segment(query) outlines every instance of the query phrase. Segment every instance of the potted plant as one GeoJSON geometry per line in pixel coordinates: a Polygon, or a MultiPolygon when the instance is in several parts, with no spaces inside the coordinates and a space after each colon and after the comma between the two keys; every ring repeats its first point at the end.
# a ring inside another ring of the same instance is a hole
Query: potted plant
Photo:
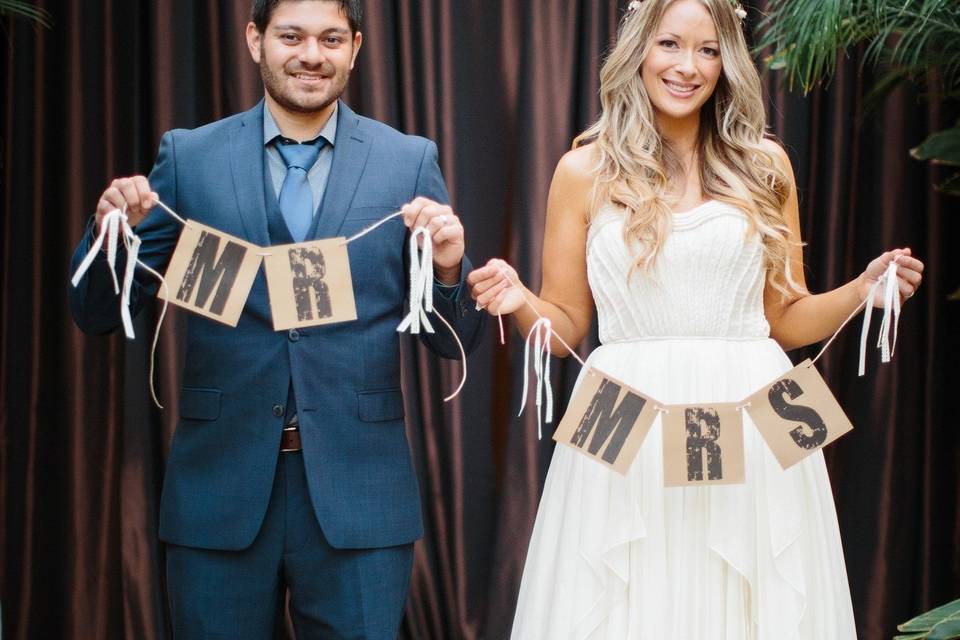
{"type": "MultiPolygon", "coordinates": [[[[926,96],[954,104],[960,104],[960,5],[956,0],[795,0],[769,0],[759,24],[758,49],[770,69],[782,71],[787,85],[792,88],[798,86],[806,92],[832,76],[839,56],[855,46],[864,46],[864,64],[879,72],[878,78],[866,96],[865,105],[874,105],[903,82],[910,82],[920,87],[926,96]]],[[[910,151],[913,158],[951,167],[960,167],[960,121],[951,127],[935,132],[910,151]]],[[[935,187],[943,193],[960,197],[960,170],[952,170],[935,187]]],[[[960,299],[960,288],[950,298],[960,299]]]]}

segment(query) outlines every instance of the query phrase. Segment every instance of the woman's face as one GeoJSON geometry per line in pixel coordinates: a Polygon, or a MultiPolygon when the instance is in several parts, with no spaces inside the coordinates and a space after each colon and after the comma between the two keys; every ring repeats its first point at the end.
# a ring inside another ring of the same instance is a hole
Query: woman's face
{"type": "Polygon", "coordinates": [[[683,120],[692,118],[698,121],[700,109],[712,94],[722,71],[719,42],[714,22],[706,7],[698,0],[678,0],[667,8],[656,31],[648,54],[641,67],[642,80],[659,119],[683,120]]]}

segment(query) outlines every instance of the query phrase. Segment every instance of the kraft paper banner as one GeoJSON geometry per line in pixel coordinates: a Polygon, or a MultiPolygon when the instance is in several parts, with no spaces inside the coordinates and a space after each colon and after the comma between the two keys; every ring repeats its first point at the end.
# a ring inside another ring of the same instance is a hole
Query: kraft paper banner
{"type": "Polygon", "coordinates": [[[347,248],[342,238],[334,238],[289,245],[273,246],[266,250],[270,253],[264,259],[273,323],[276,330],[315,326],[356,320],[357,315],[347,248]]]}
{"type": "Polygon", "coordinates": [[[852,430],[853,426],[820,374],[808,359],[747,399],[746,409],[764,439],[783,468],[787,469],[852,430]]]}
{"type": "Polygon", "coordinates": [[[158,297],[178,306],[233,327],[237,325],[261,262],[260,249],[256,246],[210,227],[188,219],[181,235],[164,277],[169,286],[169,299],[161,287],[158,297]]]}
{"type": "Polygon", "coordinates": [[[554,440],[610,467],[621,474],[625,474],[636,456],[657,414],[653,400],[625,384],[595,369],[588,369],[584,374],[561,422],[554,434],[554,440]]]}
{"type": "Polygon", "coordinates": [[[663,458],[665,486],[699,486],[719,484],[739,484],[745,482],[744,447],[742,417],[737,403],[705,403],[697,405],[671,405],[666,407],[663,416],[663,458]]]}

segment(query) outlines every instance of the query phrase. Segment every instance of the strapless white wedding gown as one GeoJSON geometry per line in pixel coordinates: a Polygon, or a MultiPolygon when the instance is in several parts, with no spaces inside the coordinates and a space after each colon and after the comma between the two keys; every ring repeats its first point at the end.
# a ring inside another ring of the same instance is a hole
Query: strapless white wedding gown
{"type": "MultiPolygon", "coordinates": [[[[784,472],[744,411],[746,484],[691,488],[663,487],[661,423],[658,417],[626,477],[564,446],[556,446],[529,547],[512,634],[513,640],[853,640],[856,634],[835,508],[823,457],[819,452],[784,472]]],[[[591,224],[587,245],[588,277],[598,312],[601,346],[592,353],[587,363],[664,403],[738,402],[793,366],[770,334],[763,310],[764,273],[761,244],[740,209],[713,200],[675,217],[652,274],[637,271],[628,285],[627,275],[633,260],[623,240],[623,214],[609,206],[591,224]]]]}

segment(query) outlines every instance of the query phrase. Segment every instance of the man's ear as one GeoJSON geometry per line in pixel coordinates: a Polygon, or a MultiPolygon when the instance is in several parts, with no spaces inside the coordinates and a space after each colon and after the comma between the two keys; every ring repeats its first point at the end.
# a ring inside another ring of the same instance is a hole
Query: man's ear
{"type": "Polygon", "coordinates": [[[357,31],[354,36],[353,44],[354,44],[352,57],[350,69],[353,70],[363,40],[361,31],[357,31]]]}
{"type": "Polygon", "coordinates": [[[254,22],[250,21],[246,28],[246,39],[249,52],[254,62],[258,64],[260,63],[261,53],[262,35],[257,28],[254,22]]]}

